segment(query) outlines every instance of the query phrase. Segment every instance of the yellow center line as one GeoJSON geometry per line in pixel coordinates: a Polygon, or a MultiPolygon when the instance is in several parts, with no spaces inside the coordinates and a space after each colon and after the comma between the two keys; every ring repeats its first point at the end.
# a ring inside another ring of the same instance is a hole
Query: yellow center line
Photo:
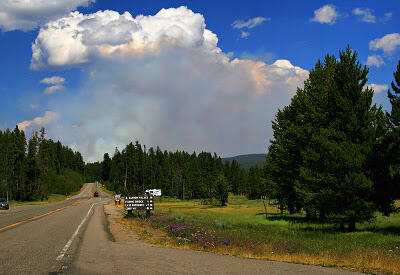
{"type": "Polygon", "coordinates": [[[24,221],[20,221],[22,222],[18,222],[2,228],[0,228],[0,231],[5,229],[8,228],[13,227],[17,225],[26,222],[24,221]]]}
{"type": "Polygon", "coordinates": [[[30,220],[34,220],[39,218],[50,214],[61,210],[67,208],[67,205],[66,207],[60,208],[53,211],[51,211],[42,215],[37,216],[29,219],[30,220]]]}
{"type": "Polygon", "coordinates": [[[57,212],[68,207],[68,206],[64,207],[63,207],[49,212],[32,218],[30,218],[26,220],[22,221],[6,226],[2,228],[0,228],[0,232],[1,231],[5,229],[13,227],[20,224],[25,223],[25,222],[34,220],[47,215],[57,212]]]}
{"type": "MultiPolygon", "coordinates": [[[[79,201],[76,202],[70,205],[57,209],[41,215],[22,221],[6,226],[2,228],[0,228],[0,232],[1,231],[5,229],[13,227],[20,224],[25,223],[25,222],[34,220],[47,215],[57,212],[66,208],[73,205],[79,204],[79,201]]],[[[89,201],[93,199],[93,197],[89,199],[89,201]]]]}

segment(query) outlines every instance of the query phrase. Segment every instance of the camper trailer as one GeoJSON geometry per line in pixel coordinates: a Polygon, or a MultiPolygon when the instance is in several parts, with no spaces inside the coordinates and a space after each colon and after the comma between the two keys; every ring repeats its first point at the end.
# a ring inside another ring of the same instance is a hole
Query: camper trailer
{"type": "Polygon", "coordinates": [[[144,192],[147,194],[154,196],[161,197],[161,189],[148,189],[144,192]]]}

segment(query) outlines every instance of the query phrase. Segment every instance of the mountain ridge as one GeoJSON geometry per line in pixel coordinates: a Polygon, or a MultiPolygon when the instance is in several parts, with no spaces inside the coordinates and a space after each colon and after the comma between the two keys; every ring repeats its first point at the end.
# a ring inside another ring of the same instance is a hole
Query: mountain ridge
{"type": "Polygon", "coordinates": [[[252,166],[256,165],[260,167],[262,167],[266,157],[266,154],[245,154],[243,155],[239,155],[231,157],[222,158],[223,163],[224,162],[228,161],[231,162],[234,160],[236,160],[242,168],[246,169],[247,170],[252,166]]]}

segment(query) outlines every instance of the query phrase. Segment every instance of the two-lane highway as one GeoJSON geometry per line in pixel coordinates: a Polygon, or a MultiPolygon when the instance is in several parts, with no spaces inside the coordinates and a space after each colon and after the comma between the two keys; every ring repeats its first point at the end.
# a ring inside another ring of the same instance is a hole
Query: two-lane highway
{"type": "Polygon", "coordinates": [[[0,211],[0,274],[46,274],[54,272],[57,273],[63,269],[67,269],[72,261],[74,253],[80,241],[79,237],[85,229],[87,222],[90,218],[93,208],[107,201],[104,196],[93,198],[93,193],[95,189],[95,184],[87,184],[85,189],[78,195],[68,200],[59,203],[43,205],[30,205],[15,207],[7,211],[0,211]]]}

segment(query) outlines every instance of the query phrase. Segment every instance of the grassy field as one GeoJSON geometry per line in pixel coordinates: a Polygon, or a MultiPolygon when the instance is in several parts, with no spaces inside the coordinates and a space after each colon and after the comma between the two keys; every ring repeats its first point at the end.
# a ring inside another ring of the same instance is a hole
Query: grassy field
{"type": "Polygon", "coordinates": [[[400,214],[395,214],[389,217],[379,216],[373,223],[357,224],[357,231],[350,233],[339,232],[332,224],[307,223],[302,215],[281,215],[275,207],[269,206],[267,219],[262,200],[251,201],[239,196],[231,196],[227,207],[218,207],[206,205],[202,205],[200,201],[187,201],[165,200],[155,203],[156,213],[147,221],[141,221],[131,222],[142,237],[146,238],[154,243],[158,243],[174,247],[209,251],[215,253],[262,259],[327,266],[335,266],[353,270],[374,273],[391,273],[400,274],[400,214]],[[168,237],[156,237],[164,235],[156,232],[162,231],[168,237]]]}

